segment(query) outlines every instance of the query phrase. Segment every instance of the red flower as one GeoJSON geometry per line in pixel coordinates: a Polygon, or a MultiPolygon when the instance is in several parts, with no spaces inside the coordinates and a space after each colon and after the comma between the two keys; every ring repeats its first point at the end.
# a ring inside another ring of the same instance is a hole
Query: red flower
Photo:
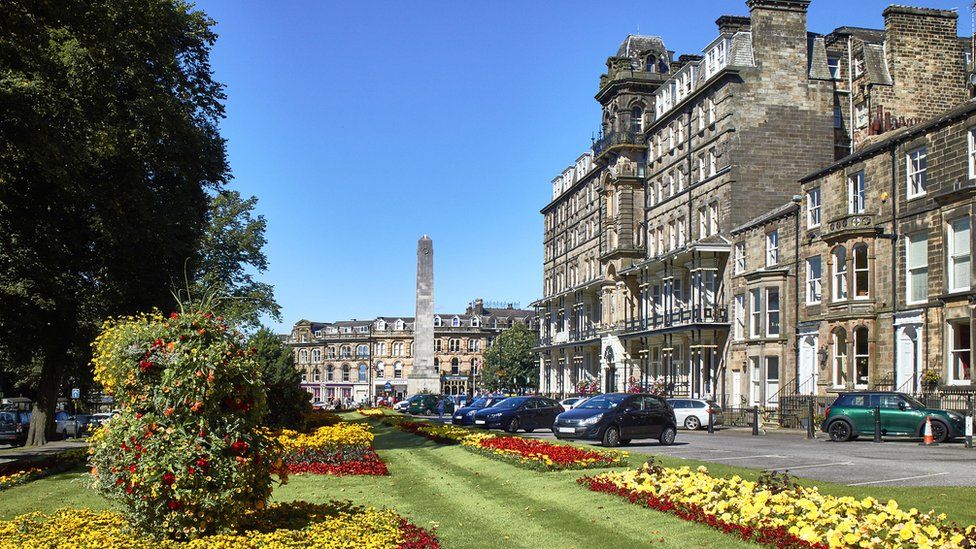
{"type": "Polygon", "coordinates": [[[146,372],[155,366],[153,362],[147,359],[142,359],[139,363],[139,367],[142,372],[146,372]]]}
{"type": "Polygon", "coordinates": [[[208,461],[204,458],[198,458],[196,461],[196,465],[201,468],[203,468],[207,467],[208,463],[208,461]]]}
{"type": "Polygon", "coordinates": [[[174,312],[172,312],[170,316],[171,319],[176,319],[179,317],[178,313],[174,312]]]}
{"type": "Polygon", "coordinates": [[[190,475],[195,474],[195,468],[191,465],[187,467],[187,470],[190,475]]]}
{"type": "Polygon", "coordinates": [[[231,449],[236,453],[242,455],[248,451],[249,447],[247,442],[240,440],[238,440],[231,444],[231,449]]]}
{"type": "Polygon", "coordinates": [[[129,468],[129,472],[133,474],[136,473],[137,467],[135,464],[130,464],[129,468]]]}
{"type": "Polygon", "coordinates": [[[181,505],[180,501],[174,500],[169,500],[168,502],[168,506],[170,510],[174,510],[178,509],[181,505]]]}
{"type": "Polygon", "coordinates": [[[165,485],[172,485],[175,481],[175,475],[168,471],[163,474],[163,475],[162,479],[165,485]]]}

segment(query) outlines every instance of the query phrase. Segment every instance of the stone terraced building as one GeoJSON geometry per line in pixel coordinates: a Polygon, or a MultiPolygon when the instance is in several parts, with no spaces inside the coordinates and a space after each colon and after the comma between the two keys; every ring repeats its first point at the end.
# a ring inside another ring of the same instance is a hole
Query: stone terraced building
{"type": "MultiPolygon", "coordinates": [[[[714,398],[731,407],[758,405],[776,407],[784,395],[827,394],[852,387],[905,387],[909,370],[915,385],[927,364],[957,383],[969,366],[950,366],[947,357],[965,355],[960,321],[969,286],[949,291],[933,271],[925,307],[893,306],[894,295],[903,300],[905,232],[932,232],[927,250],[913,240],[910,273],[922,273],[918,254],[926,254],[930,270],[943,263],[939,218],[959,216],[973,199],[964,189],[938,202],[944,188],[966,188],[964,126],[957,127],[952,141],[924,134],[937,120],[970,107],[971,40],[957,36],[957,15],[953,11],[894,6],[883,11],[883,29],[841,27],[825,35],[807,31],[807,0],[747,0],[749,16],[720,16],[716,36],[699,54],[674,55],[659,36],[628,36],[608,62],[596,96],[603,109],[601,138],[553,181],[552,201],[544,207],[544,296],[538,300],[540,391],[560,396],[590,390],[619,391],[655,383],[671,394],[714,398]],[[845,249],[840,268],[848,285],[845,301],[813,302],[833,298],[826,278],[836,264],[830,255],[840,243],[845,249]],[[924,341],[939,329],[938,351],[916,346],[913,365],[896,374],[894,355],[909,356],[902,339],[924,341]],[[925,170],[936,151],[957,170],[951,174],[925,170]],[[826,375],[827,364],[841,360],[837,376],[826,375]],[[911,191],[894,180],[907,177],[913,181],[911,191]],[[931,191],[918,191],[927,172],[931,191]],[[888,155],[887,173],[877,157],[888,155]],[[862,168],[861,180],[847,178],[862,168]],[[848,213],[851,200],[862,201],[848,213]]],[[[957,241],[963,238],[963,221],[957,221],[957,241]]]]}

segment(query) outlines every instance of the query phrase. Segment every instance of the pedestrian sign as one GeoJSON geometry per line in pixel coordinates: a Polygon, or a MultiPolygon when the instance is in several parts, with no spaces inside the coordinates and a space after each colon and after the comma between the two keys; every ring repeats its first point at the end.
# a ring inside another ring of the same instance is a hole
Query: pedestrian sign
{"type": "Polygon", "coordinates": [[[389,392],[390,391],[392,390],[392,386],[391,382],[387,381],[384,386],[385,391],[389,392]]]}
{"type": "Polygon", "coordinates": [[[71,399],[79,399],[80,397],[80,389],[78,388],[73,388],[71,391],[71,399]]]}

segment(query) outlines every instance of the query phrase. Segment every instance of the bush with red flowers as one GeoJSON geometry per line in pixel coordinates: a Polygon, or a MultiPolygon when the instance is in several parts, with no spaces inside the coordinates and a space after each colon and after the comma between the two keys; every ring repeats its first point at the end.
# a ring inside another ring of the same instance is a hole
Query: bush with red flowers
{"type": "Polygon", "coordinates": [[[108,321],[93,345],[95,378],[114,399],[122,411],[92,436],[90,462],[95,490],[120,503],[130,522],[145,533],[173,539],[191,539],[231,529],[246,509],[262,508],[271,493],[273,472],[280,467],[280,444],[259,426],[266,409],[259,367],[240,334],[210,313],[194,311],[167,317],[154,313],[108,321]]]}

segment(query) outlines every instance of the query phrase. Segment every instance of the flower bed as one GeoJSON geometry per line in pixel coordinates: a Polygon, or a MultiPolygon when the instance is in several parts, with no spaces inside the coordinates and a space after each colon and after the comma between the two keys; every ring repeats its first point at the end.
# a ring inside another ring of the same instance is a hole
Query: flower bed
{"type": "Polygon", "coordinates": [[[361,408],[357,410],[361,415],[372,418],[385,416],[386,411],[382,408],[361,408]]]}
{"type": "Polygon", "coordinates": [[[0,466],[0,491],[84,465],[86,460],[87,451],[82,447],[61,452],[38,460],[15,462],[0,466]]]}
{"type": "Polygon", "coordinates": [[[304,473],[342,475],[388,475],[386,466],[370,446],[374,437],[367,424],[340,423],[334,426],[320,427],[310,433],[299,433],[285,429],[277,436],[284,452],[284,461],[289,473],[300,474],[304,473]]]}
{"type": "Polygon", "coordinates": [[[112,549],[244,549],[273,547],[314,548],[436,549],[441,546],[433,533],[413,525],[393,511],[356,507],[348,503],[311,504],[303,501],[271,506],[264,510],[248,512],[242,519],[236,531],[211,535],[185,542],[152,539],[133,532],[128,528],[124,517],[120,513],[65,509],[50,515],[31,513],[0,523],[0,549],[12,549],[26,547],[58,547],[69,546],[81,549],[107,548],[112,549]]]}
{"type": "Polygon", "coordinates": [[[341,417],[334,413],[321,410],[314,410],[304,415],[304,417],[306,430],[313,430],[320,427],[336,425],[342,422],[341,417]]]}
{"type": "Polygon", "coordinates": [[[442,444],[460,444],[464,448],[488,457],[528,468],[544,471],[609,467],[620,464],[627,456],[626,452],[590,450],[563,444],[555,444],[540,440],[511,436],[499,436],[486,432],[479,432],[460,427],[397,419],[388,422],[400,430],[421,436],[442,444]]]}
{"type": "Polygon", "coordinates": [[[529,468],[546,471],[574,469],[585,469],[616,466],[629,456],[626,452],[588,450],[568,445],[549,443],[541,440],[518,437],[497,437],[470,438],[461,443],[465,448],[486,456],[529,468]]]}
{"type": "Polygon", "coordinates": [[[591,490],[622,496],[634,503],[660,511],[672,513],[685,520],[702,523],[750,541],[783,548],[884,547],[938,547],[942,548],[973,547],[976,542],[976,527],[961,529],[946,522],[945,516],[919,512],[915,509],[902,510],[894,500],[883,504],[873,498],[836,497],[819,493],[817,488],[806,488],[791,482],[752,482],[739,477],[719,478],[710,476],[705,468],[665,468],[649,462],[637,470],[607,473],[577,480],[591,490]]]}

